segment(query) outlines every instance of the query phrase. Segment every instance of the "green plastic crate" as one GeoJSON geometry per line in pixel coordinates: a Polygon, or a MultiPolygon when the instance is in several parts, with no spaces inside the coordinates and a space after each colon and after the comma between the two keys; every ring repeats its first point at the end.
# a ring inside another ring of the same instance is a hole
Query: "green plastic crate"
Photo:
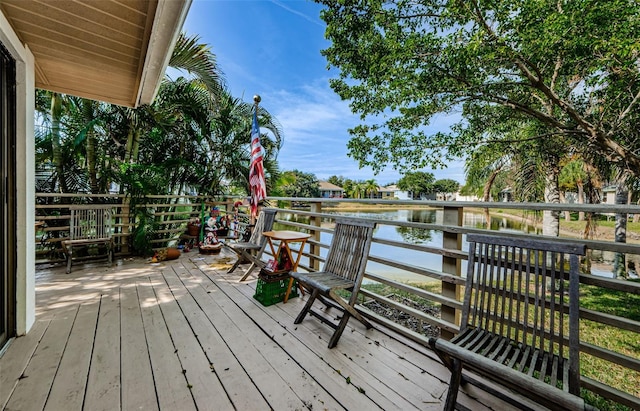
{"type": "MultiPolygon", "coordinates": [[[[289,278],[280,279],[275,281],[266,281],[261,278],[258,278],[255,293],[253,297],[263,305],[268,306],[284,301],[285,296],[289,280],[289,278]]],[[[294,280],[290,294],[289,300],[298,296],[298,291],[297,282],[294,280]]]]}

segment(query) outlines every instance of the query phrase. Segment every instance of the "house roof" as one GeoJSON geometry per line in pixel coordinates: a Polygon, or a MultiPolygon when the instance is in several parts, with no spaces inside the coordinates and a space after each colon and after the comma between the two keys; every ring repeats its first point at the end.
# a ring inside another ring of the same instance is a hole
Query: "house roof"
{"type": "Polygon", "coordinates": [[[326,181],[319,181],[320,190],[325,191],[344,191],[344,189],[338,186],[333,184],[326,181]]]}
{"type": "Polygon", "coordinates": [[[151,103],[156,94],[192,0],[111,0],[89,1],[61,0],[1,0],[0,9],[19,38],[33,52],[35,63],[35,86],[38,88],[131,107],[151,103]]]}

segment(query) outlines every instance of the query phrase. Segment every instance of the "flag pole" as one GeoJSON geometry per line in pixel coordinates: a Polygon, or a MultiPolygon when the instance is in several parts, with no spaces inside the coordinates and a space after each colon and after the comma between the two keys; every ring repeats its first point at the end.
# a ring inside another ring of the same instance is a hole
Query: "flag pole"
{"type": "MultiPolygon", "coordinates": [[[[261,96],[257,94],[253,96],[255,116],[256,118],[257,116],[259,104],[261,101],[261,96]]],[[[251,213],[250,212],[251,216],[250,223],[253,225],[255,225],[257,218],[257,214],[251,213]]],[[[250,186],[250,190],[251,192],[251,188],[250,186]]]]}
{"type": "Polygon", "coordinates": [[[251,158],[249,178],[250,203],[251,215],[251,224],[254,224],[258,213],[259,202],[266,196],[266,192],[264,180],[264,175],[262,153],[262,148],[260,142],[260,132],[257,118],[259,106],[262,98],[258,95],[254,95],[253,99],[254,103],[254,108],[252,124],[251,141],[251,158]]]}

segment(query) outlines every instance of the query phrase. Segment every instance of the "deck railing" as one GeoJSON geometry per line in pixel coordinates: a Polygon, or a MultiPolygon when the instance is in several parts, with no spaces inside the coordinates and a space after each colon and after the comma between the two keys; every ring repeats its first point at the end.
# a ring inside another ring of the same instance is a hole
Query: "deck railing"
{"type": "MultiPolygon", "coordinates": [[[[458,332],[466,258],[466,233],[488,231],[480,224],[469,224],[464,213],[479,213],[481,221],[485,208],[494,213],[521,215],[534,218],[543,211],[593,213],[603,215],[617,214],[640,215],[639,206],[520,203],[490,203],[376,200],[269,198],[270,205],[279,207],[275,228],[304,231],[312,235],[304,249],[300,270],[318,270],[322,266],[336,216],[347,214],[376,222],[377,226],[366,274],[367,285],[360,292],[362,299],[359,309],[372,320],[425,345],[429,333],[439,332],[447,338],[458,332]],[[428,223],[385,218],[384,215],[366,212],[368,205],[393,209],[436,210],[436,221],[428,223]],[[400,239],[385,235],[385,230],[408,233],[438,233],[438,242],[400,239]],[[375,305],[385,308],[387,315],[371,308],[375,305]]],[[[640,409],[640,319],[638,315],[640,303],[640,283],[606,276],[607,267],[597,275],[581,273],[581,293],[601,300],[598,311],[587,301],[581,301],[581,351],[583,366],[582,386],[589,391],[634,409],[640,409]]],[[[116,256],[128,254],[131,235],[137,224],[132,208],[147,211],[155,220],[153,244],[158,248],[176,244],[190,219],[203,216],[204,210],[215,204],[225,212],[231,212],[234,199],[215,202],[209,198],[194,196],[148,196],[143,203],[132,205],[124,196],[92,196],[49,194],[37,194],[37,220],[46,224],[38,233],[40,239],[38,261],[62,261],[56,251],[68,228],[68,204],[82,202],[112,202],[116,208],[116,256]]],[[[623,253],[628,261],[634,262],[640,267],[640,244],[588,239],[584,240],[594,261],[603,253],[623,253]]],[[[524,232],[502,231],[504,236],[527,236],[524,232]]],[[[572,239],[561,234],[561,241],[575,241],[575,234],[572,239]]]]}

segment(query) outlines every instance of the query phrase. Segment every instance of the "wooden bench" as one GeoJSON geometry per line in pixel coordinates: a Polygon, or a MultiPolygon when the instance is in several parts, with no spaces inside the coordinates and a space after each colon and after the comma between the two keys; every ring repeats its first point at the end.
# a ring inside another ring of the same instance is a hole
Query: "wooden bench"
{"type": "Polygon", "coordinates": [[[113,205],[109,204],[92,204],[90,205],[73,205],[69,207],[70,213],[70,219],[69,238],[61,242],[64,251],[67,257],[67,273],[70,273],[73,259],[73,251],[74,247],[104,244],[107,249],[108,264],[112,264],[114,243],[112,235],[112,213],[113,205]]]}
{"type": "Polygon", "coordinates": [[[307,302],[295,320],[295,324],[301,323],[309,312],[310,313],[335,330],[329,341],[328,348],[335,347],[351,316],[356,318],[365,325],[368,330],[373,326],[359,313],[354,308],[364,274],[372,239],[375,223],[355,220],[340,219],[336,221],[336,225],[328,253],[322,271],[306,273],[302,272],[291,272],[290,276],[303,284],[310,292],[310,296],[307,302]],[[313,303],[317,298],[328,307],[334,307],[340,309],[343,313],[338,325],[330,322],[318,312],[312,310],[313,303]],[[352,292],[347,302],[337,293],[342,290],[346,290],[352,292]]]}
{"type": "Polygon", "coordinates": [[[471,382],[490,390],[487,385],[473,378],[473,374],[486,378],[527,397],[552,410],[576,410],[591,409],[580,396],[579,299],[579,256],[584,256],[586,248],[584,244],[542,240],[520,239],[490,235],[468,234],[469,256],[460,333],[450,341],[431,338],[429,344],[452,373],[444,410],[454,410],[460,382],[471,382]],[[473,373],[462,375],[463,367],[473,373]]]}

